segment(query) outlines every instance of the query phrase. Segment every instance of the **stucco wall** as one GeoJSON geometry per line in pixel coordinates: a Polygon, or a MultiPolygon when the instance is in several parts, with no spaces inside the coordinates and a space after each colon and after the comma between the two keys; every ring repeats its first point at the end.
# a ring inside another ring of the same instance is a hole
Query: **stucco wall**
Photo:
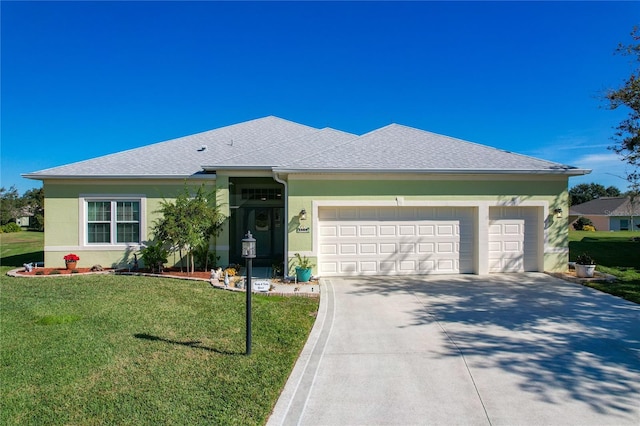
{"type": "Polygon", "coordinates": [[[310,233],[297,233],[296,228],[299,221],[297,216],[301,209],[307,210],[307,223],[312,224],[314,217],[314,201],[329,200],[357,203],[369,201],[381,201],[410,203],[427,202],[436,205],[440,202],[456,202],[467,203],[471,206],[514,205],[524,205],[529,202],[547,206],[547,215],[544,219],[545,236],[544,249],[544,269],[550,271],[565,270],[568,260],[568,194],[567,189],[568,179],[564,177],[542,177],[525,179],[521,176],[464,176],[452,177],[448,180],[436,179],[421,176],[407,177],[390,176],[383,180],[377,175],[362,175],[355,178],[344,179],[344,175],[332,181],[320,176],[303,175],[289,175],[289,185],[288,250],[291,257],[296,251],[317,259],[317,254],[313,250],[314,231],[312,226],[310,233]],[[563,218],[557,219],[551,212],[556,208],[561,208],[564,213],[563,218]]]}
{"type": "MultiPolygon", "coordinates": [[[[111,197],[142,196],[145,201],[143,222],[147,225],[143,233],[143,243],[151,238],[149,228],[158,216],[156,212],[163,200],[172,201],[184,188],[185,180],[148,180],[139,179],[130,181],[97,181],[87,180],[80,182],[76,181],[50,180],[44,181],[45,201],[45,267],[64,267],[63,255],[73,252],[81,257],[78,267],[89,267],[95,264],[99,264],[105,267],[122,266],[132,262],[134,253],[138,253],[140,246],[136,244],[93,247],[86,245],[81,236],[81,229],[84,225],[84,218],[81,218],[80,196],[107,196],[111,197]]],[[[204,182],[208,188],[215,189],[216,182],[212,180],[189,180],[189,186],[195,189],[204,182]]]]}

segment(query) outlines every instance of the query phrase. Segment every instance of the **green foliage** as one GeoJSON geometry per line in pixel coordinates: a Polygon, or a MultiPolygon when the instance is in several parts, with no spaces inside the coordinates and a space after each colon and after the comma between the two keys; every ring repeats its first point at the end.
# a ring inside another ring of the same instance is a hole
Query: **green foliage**
{"type": "Polygon", "coordinates": [[[640,177],[637,171],[640,164],[640,67],[637,66],[640,62],[640,28],[636,26],[631,32],[632,44],[619,44],[616,53],[632,57],[636,65],[629,78],[625,80],[622,86],[615,90],[608,91],[606,95],[611,111],[624,106],[630,114],[617,126],[614,139],[616,143],[610,148],[620,155],[625,162],[635,167],[635,171],[628,174],[630,181],[640,177]]]}
{"type": "Polygon", "coordinates": [[[63,424],[159,424],[264,425],[276,402],[313,325],[319,299],[253,295],[253,354],[245,357],[244,310],[244,294],[213,290],[204,282],[130,276],[90,275],[61,280],[44,278],[23,279],[0,277],[0,306],[2,330],[0,337],[0,392],[2,396],[0,424],[58,425],[63,424]]]}
{"type": "Polygon", "coordinates": [[[594,265],[595,263],[594,259],[588,254],[587,253],[583,253],[577,257],[576,260],[576,264],[585,265],[594,265]]]}
{"type": "Polygon", "coordinates": [[[306,256],[302,256],[298,253],[295,253],[295,265],[302,269],[309,269],[314,267],[316,265],[306,256]]]}
{"type": "Polygon", "coordinates": [[[19,225],[14,222],[10,222],[3,225],[0,228],[1,228],[3,233],[11,233],[18,232],[22,231],[22,229],[19,225]]]}
{"type": "Polygon", "coordinates": [[[615,186],[610,186],[606,188],[603,185],[595,183],[590,183],[588,184],[584,183],[572,187],[569,191],[570,201],[570,205],[577,205],[602,197],[617,197],[621,195],[621,191],[615,186]]]}
{"type": "Polygon", "coordinates": [[[19,196],[18,192],[14,185],[7,189],[1,186],[0,191],[0,225],[4,225],[15,220],[22,215],[20,213],[24,204],[22,200],[19,196]]]}
{"type": "Polygon", "coordinates": [[[633,238],[639,235],[637,231],[618,231],[614,232],[604,231],[589,232],[579,231],[569,231],[569,239],[570,259],[575,261],[578,255],[582,253],[588,253],[596,259],[599,266],[616,267],[633,267],[640,270],[640,242],[634,240],[633,238]]]}
{"type": "Polygon", "coordinates": [[[205,192],[204,184],[200,186],[194,196],[190,195],[189,187],[185,184],[183,192],[172,202],[163,199],[160,209],[155,213],[160,213],[161,217],[153,224],[152,231],[156,239],[163,242],[165,246],[172,247],[174,251],[187,252],[187,257],[190,262],[190,270],[194,272],[195,264],[195,251],[200,250],[207,254],[203,256],[205,263],[205,268],[209,266],[210,239],[218,234],[226,218],[215,203],[217,198],[215,190],[211,192],[205,192]]]}
{"type": "Polygon", "coordinates": [[[161,242],[156,241],[152,243],[141,249],[140,253],[142,262],[143,262],[145,267],[150,268],[152,272],[162,271],[164,264],[167,263],[168,252],[163,246],[161,242]]]}
{"type": "Polygon", "coordinates": [[[33,189],[26,191],[24,195],[20,197],[15,186],[11,186],[8,190],[4,187],[0,188],[0,226],[11,222],[15,222],[18,218],[29,214],[33,215],[30,220],[30,229],[42,231],[44,228],[44,191],[42,188],[38,189],[33,189]]]}
{"type": "Polygon", "coordinates": [[[585,230],[584,227],[586,226],[590,226],[595,229],[591,220],[585,217],[580,217],[574,222],[573,226],[575,230],[580,231],[585,230]]]}
{"type": "Polygon", "coordinates": [[[27,190],[23,196],[24,203],[32,215],[29,228],[33,230],[42,231],[44,230],[44,191],[43,187],[38,189],[27,190]]]}

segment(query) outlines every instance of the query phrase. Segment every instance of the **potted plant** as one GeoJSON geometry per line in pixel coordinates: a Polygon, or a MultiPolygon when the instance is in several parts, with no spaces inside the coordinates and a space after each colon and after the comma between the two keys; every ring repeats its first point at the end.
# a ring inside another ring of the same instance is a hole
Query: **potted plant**
{"type": "Polygon", "coordinates": [[[295,268],[297,280],[299,282],[307,282],[310,280],[313,266],[315,266],[311,260],[305,256],[301,256],[299,253],[295,253],[295,257],[297,265],[295,268]]]}
{"type": "Polygon", "coordinates": [[[588,253],[583,253],[577,257],[575,266],[576,270],[576,276],[583,278],[593,278],[595,269],[596,265],[592,257],[587,254],[588,253]]]}
{"type": "Polygon", "coordinates": [[[75,269],[77,265],[77,262],[81,259],[75,254],[71,253],[64,256],[65,263],[66,265],[66,269],[71,270],[75,269]]]}

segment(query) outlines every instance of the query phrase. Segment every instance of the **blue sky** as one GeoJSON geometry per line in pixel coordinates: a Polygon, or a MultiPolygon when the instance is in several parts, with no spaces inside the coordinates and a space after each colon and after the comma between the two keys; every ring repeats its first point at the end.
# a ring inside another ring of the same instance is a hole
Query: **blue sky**
{"type": "Polygon", "coordinates": [[[601,97],[608,88],[618,87],[633,69],[629,58],[612,54],[619,42],[631,43],[630,30],[640,23],[640,2],[277,2],[1,2],[1,183],[5,188],[15,184],[20,192],[41,186],[40,182],[21,178],[21,174],[108,154],[260,117],[272,115],[315,127],[330,127],[361,134],[393,122],[558,162],[595,170],[591,175],[570,179],[570,186],[591,181],[626,189],[625,181],[613,175],[624,175],[626,166],[609,149],[614,126],[627,115],[625,111],[609,111],[601,97]]]}

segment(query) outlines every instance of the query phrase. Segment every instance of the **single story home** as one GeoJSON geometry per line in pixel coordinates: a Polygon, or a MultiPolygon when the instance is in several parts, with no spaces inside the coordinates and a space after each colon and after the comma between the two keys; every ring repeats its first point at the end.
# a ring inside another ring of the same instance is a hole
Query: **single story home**
{"type": "Polygon", "coordinates": [[[640,199],[636,199],[632,204],[630,197],[602,197],[584,203],[572,206],[569,211],[569,220],[571,226],[580,217],[584,217],[591,220],[597,231],[616,231],[639,230],[640,226],[640,199]]]}
{"type": "Polygon", "coordinates": [[[133,254],[152,238],[149,230],[161,201],[174,198],[187,184],[197,186],[204,184],[218,190],[219,206],[229,218],[220,236],[212,242],[221,265],[241,261],[241,240],[249,230],[257,240],[257,265],[288,264],[297,252],[314,260],[316,276],[415,274],[449,274],[565,270],[568,260],[568,178],[591,172],[393,123],[360,136],[329,128],[320,129],[269,116],[184,137],[23,175],[43,182],[45,195],[45,266],[64,266],[63,255],[72,252],[79,255],[84,265],[118,266],[130,262],[133,254]]]}

